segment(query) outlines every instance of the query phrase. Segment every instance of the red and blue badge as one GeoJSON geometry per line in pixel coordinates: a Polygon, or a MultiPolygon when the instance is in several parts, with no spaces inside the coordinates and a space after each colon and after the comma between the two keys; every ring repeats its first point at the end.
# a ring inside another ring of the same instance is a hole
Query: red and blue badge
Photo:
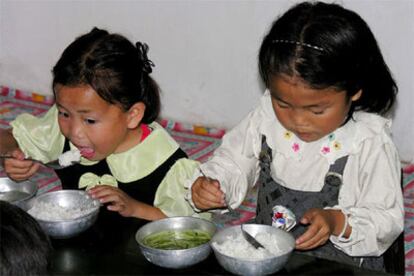
{"type": "Polygon", "coordinates": [[[296,218],[292,211],[285,207],[280,205],[277,205],[272,208],[273,212],[272,219],[272,226],[279,228],[286,231],[290,231],[296,224],[296,218]]]}

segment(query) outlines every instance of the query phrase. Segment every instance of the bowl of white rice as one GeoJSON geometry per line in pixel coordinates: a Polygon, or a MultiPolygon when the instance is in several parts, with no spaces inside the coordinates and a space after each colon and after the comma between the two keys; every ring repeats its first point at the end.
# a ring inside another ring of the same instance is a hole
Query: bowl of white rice
{"type": "Polygon", "coordinates": [[[57,239],[63,239],[72,237],[77,235],[84,231],[94,224],[98,215],[100,206],[100,202],[90,197],[87,192],[80,190],[60,190],[42,194],[32,199],[27,205],[27,212],[37,220],[45,232],[51,237],[57,239]]]}
{"type": "Polygon", "coordinates": [[[295,247],[295,240],[292,234],[270,225],[254,224],[244,224],[242,228],[257,239],[265,248],[256,248],[251,245],[243,238],[240,225],[223,228],[214,235],[210,243],[216,258],[222,267],[233,274],[242,275],[266,275],[275,273],[284,267],[295,247]]]}
{"type": "Polygon", "coordinates": [[[0,177],[0,200],[6,201],[19,207],[25,210],[26,208],[27,202],[35,196],[38,190],[38,185],[34,182],[29,180],[20,182],[16,182],[12,180],[7,177],[0,177]]]}

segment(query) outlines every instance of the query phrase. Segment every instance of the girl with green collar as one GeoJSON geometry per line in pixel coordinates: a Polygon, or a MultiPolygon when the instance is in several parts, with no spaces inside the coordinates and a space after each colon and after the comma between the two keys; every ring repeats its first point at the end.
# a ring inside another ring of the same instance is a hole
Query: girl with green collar
{"type": "Polygon", "coordinates": [[[152,71],[153,63],[147,57],[148,46],[139,42],[134,45],[123,36],[95,28],[91,31],[79,37],[67,47],[53,69],[53,90],[56,102],[44,117],[38,118],[28,114],[19,115],[11,124],[13,130],[2,133],[2,146],[0,151],[9,153],[15,158],[4,160],[4,168],[9,177],[17,181],[28,179],[39,169],[39,163],[24,159],[29,157],[46,162],[57,159],[62,153],[71,150],[77,150],[81,153],[80,163],[57,170],[63,189],[87,189],[92,196],[100,200],[112,216],[135,217],[150,220],[179,215],[183,216],[192,215],[206,217],[202,214],[195,213],[184,197],[183,180],[192,174],[198,163],[189,159],[172,137],[155,121],[159,114],[160,106],[159,88],[156,83],[149,75],[152,71]]]}

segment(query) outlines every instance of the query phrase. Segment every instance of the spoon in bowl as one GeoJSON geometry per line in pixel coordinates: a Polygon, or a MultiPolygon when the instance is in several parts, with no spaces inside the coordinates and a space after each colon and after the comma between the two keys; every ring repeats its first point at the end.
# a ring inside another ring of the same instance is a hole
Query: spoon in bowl
{"type": "Polygon", "coordinates": [[[243,228],[243,224],[241,224],[241,231],[244,238],[247,242],[257,249],[260,248],[265,248],[257,239],[250,234],[243,228]]]}

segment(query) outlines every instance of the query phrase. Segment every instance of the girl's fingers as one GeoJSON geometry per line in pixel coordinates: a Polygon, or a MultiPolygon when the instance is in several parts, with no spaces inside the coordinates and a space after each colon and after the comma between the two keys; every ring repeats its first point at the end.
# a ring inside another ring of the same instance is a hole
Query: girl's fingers
{"type": "Polygon", "coordinates": [[[17,149],[11,152],[11,156],[12,156],[17,159],[19,160],[23,160],[25,158],[25,154],[19,149],[17,149]]]}
{"type": "Polygon", "coordinates": [[[101,196],[97,196],[97,197],[102,204],[106,203],[117,204],[117,203],[122,201],[123,202],[122,198],[117,194],[111,193],[107,193],[103,194],[99,195],[101,196]]]}
{"type": "Polygon", "coordinates": [[[21,181],[25,180],[28,179],[23,176],[10,174],[6,174],[8,177],[14,181],[18,182],[21,181]]]}
{"type": "Polygon", "coordinates": [[[193,201],[199,209],[208,209],[221,207],[222,204],[221,204],[220,200],[217,200],[216,197],[210,194],[200,193],[193,193],[192,198],[193,196],[193,201]]]}
{"type": "Polygon", "coordinates": [[[111,186],[105,185],[98,185],[92,188],[88,191],[90,195],[94,198],[101,198],[107,196],[109,196],[115,194],[120,194],[120,190],[117,188],[111,186]]]}
{"type": "Polygon", "coordinates": [[[296,246],[296,249],[303,250],[313,249],[313,248],[317,247],[325,242],[324,238],[318,235],[316,236],[315,236],[310,239],[303,242],[296,246]]]}
{"type": "MultiPolygon", "coordinates": [[[[12,179],[18,181],[26,180],[35,174],[38,169],[39,169],[40,165],[41,164],[36,163],[32,163],[30,166],[21,168],[19,167],[10,166],[10,165],[5,166],[5,171],[8,176],[12,179]]],[[[27,161],[30,162],[32,161],[27,161]]]]}
{"type": "Polygon", "coordinates": [[[210,208],[210,204],[208,200],[206,200],[202,197],[199,196],[198,193],[193,193],[192,198],[192,199],[195,204],[197,208],[202,209],[206,209],[210,208]]]}
{"type": "Polygon", "coordinates": [[[125,204],[121,204],[120,202],[116,201],[117,202],[112,202],[112,204],[109,204],[107,207],[107,209],[111,211],[122,212],[124,209],[125,211],[125,204]]]}
{"type": "Polygon", "coordinates": [[[108,204],[106,207],[108,210],[117,212],[123,215],[126,210],[130,200],[129,196],[119,189],[115,187],[104,185],[98,185],[88,191],[90,195],[94,198],[98,199],[102,204],[108,204]]]}
{"type": "Polygon", "coordinates": [[[6,159],[4,163],[5,167],[12,169],[18,170],[19,169],[27,169],[36,164],[36,165],[40,165],[32,161],[28,160],[9,159],[6,159]]]}
{"type": "Polygon", "coordinates": [[[192,195],[192,199],[196,207],[203,210],[207,209],[218,208],[224,207],[224,195],[220,188],[219,182],[215,180],[209,178],[203,177],[198,177],[191,189],[192,195]]]}
{"type": "Polygon", "coordinates": [[[206,199],[217,204],[219,204],[221,203],[221,199],[223,196],[223,194],[221,190],[217,186],[212,183],[208,183],[204,182],[201,186],[201,191],[200,191],[206,199]]]}
{"type": "Polygon", "coordinates": [[[329,236],[329,232],[324,229],[326,228],[322,227],[318,227],[316,232],[313,227],[309,227],[308,231],[307,231],[297,239],[297,242],[296,249],[302,250],[306,250],[310,249],[315,248],[323,244],[328,240],[329,236]]]}
{"type": "Polygon", "coordinates": [[[202,187],[194,194],[200,199],[200,203],[204,205],[208,206],[208,208],[215,208],[224,206],[224,195],[220,190],[219,188],[208,183],[207,184],[203,183],[202,187]]]}
{"type": "Polygon", "coordinates": [[[32,166],[30,166],[30,168],[27,174],[30,176],[28,177],[30,177],[36,173],[39,169],[40,168],[40,164],[35,162],[34,162],[32,166]]]}

